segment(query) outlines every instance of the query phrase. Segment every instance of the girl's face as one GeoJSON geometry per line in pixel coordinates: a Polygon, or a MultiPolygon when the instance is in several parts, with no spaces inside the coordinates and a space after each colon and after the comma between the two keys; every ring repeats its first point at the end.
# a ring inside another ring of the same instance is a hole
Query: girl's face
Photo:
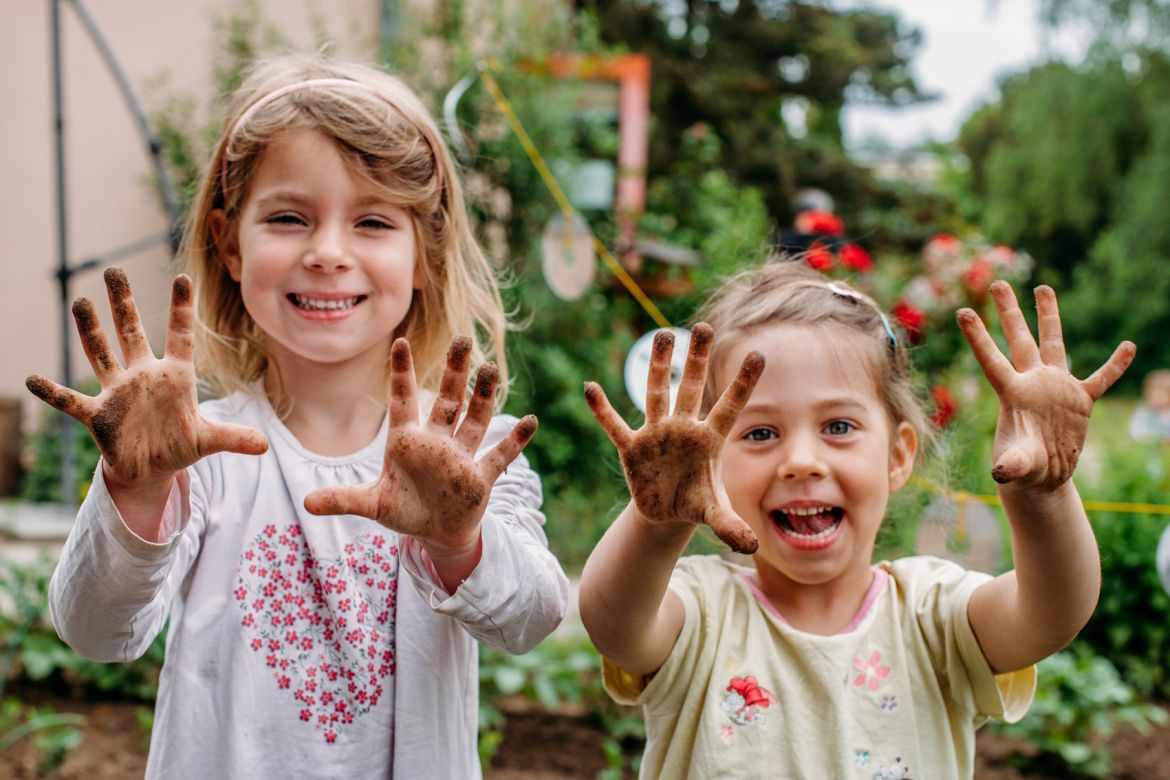
{"type": "Polygon", "coordinates": [[[750,349],[765,355],[766,367],[745,409],[729,433],[722,455],[723,482],[733,509],[752,527],[761,542],[754,559],[764,591],[773,596],[799,586],[826,586],[864,593],[869,584],[872,551],[891,494],[902,487],[910,474],[917,442],[913,429],[906,422],[892,427],[858,341],[861,337],[836,328],[820,326],[776,325],[758,329],[728,348],[714,368],[720,387],[724,387],[750,349]]]}
{"type": "Polygon", "coordinates": [[[292,368],[298,362],[311,366],[369,361],[371,371],[384,366],[390,337],[408,312],[414,290],[420,287],[412,216],[348,169],[330,138],[317,131],[296,129],[282,132],[271,141],[257,162],[235,234],[225,235],[222,212],[212,216],[224,259],[232,278],[239,282],[245,308],[267,335],[277,366],[292,368]]]}

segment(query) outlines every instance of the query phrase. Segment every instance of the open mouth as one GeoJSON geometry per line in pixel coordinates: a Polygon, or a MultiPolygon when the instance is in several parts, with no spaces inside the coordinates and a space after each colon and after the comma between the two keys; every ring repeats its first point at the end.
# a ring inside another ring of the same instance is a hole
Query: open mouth
{"type": "Polygon", "coordinates": [[[832,535],[841,523],[844,512],[842,508],[827,506],[791,508],[787,510],[773,510],[770,514],[773,523],[781,533],[804,540],[814,540],[825,539],[832,535]]]}
{"type": "Polygon", "coordinates": [[[342,311],[351,309],[366,299],[366,295],[338,298],[317,298],[294,293],[290,293],[287,297],[295,306],[306,311],[342,311]]]}

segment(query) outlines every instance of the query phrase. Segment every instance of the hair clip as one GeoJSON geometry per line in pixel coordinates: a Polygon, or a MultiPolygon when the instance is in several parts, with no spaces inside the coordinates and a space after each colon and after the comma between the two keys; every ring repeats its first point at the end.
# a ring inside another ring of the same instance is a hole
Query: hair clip
{"type": "Polygon", "coordinates": [[[855,290],[835,281],[830,281],[825,283],[826,288],[834,294],[854,301],[870,303],[878,313],[889,340],[891,349],[896,349],[897,339],[886,314],[871,301],[855,290]]]}

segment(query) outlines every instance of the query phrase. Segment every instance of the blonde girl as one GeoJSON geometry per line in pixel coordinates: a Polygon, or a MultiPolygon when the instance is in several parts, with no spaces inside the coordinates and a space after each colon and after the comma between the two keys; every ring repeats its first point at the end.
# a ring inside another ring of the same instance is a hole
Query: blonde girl
{"type": "Polygon", "coordinates": [[[566,580],[544,539],[540,481],[520,453],[536,430],[536,419],[496,416],[497,387],[505,386],[504,317],[493,274],[471,232],[455,167],[431,117],[405,83],[369,65],[290,55],[256,64],[235,94],[186,230],[183,254],[191,276],[176,277],[164,355],[155,359],[143,333],[128,282],[119,269],[107,270],[106,283],[124,366],[115,359],[89,300],[74,303],[78,331],[102,389],[93,399],[34,375],[27,382],[32,392],[89,426],[103,457],[50,585],[50,607],[57,632],[82,655],[101,661],[126,661],[140,656],[170,618],[147,772],[147,777],[477,777],[477,640],[510,652],[525,652],[556,627],[566,606],[566,580]],[[196,403],[196,358],[200,377],[219,399],[196,403]]]}
{"type": "Polygon", "coordinates": [[[999,351],[975,312],[961,309],[958,322],[1001,402],[993,471],[1011,527],[1016,569],[995,579],[936,558],[912,557],[873,564],[874,543],[891,494],[906,485],[928,428],[911,387],[904,345],[874,301],[795,262],[773,262],[730,279],[699,314],[673,413],[669,408],[670,339],[660,338],[652,358],[645,425],[634,431],[617,416],[596,384],[586,384],[589,405],[619,451],[632,499],[588,560],[581,582],[581,616],[605,660],[605,683],[615,699],[644,706],[648,739],[641,776],[659,778],[833,777],[846,778],[972,777],[975,729],[990,716],[1014,720],[1027,709],[1034,687],[1034,663],[1068,643],[1092,614],[1101,581],[1095,540],[1071,477],[1083,445],[1091,407],[1132,361],[1134,346],[1125,341],[1103,368],[1082,382],[1068,372],[1055,296],[1047,286],[1036,289],[1040,339],[1033,340],[1010,286],[997,281],[991,289],[1010,349],[1011,361],[999,351]],[[749,568],[711,556],[679,557],[701,522],[753,561],[749,568]]]}

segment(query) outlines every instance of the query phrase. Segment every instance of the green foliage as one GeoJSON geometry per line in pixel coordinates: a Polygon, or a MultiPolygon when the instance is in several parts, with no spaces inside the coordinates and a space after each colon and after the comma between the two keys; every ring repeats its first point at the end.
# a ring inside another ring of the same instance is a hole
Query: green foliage
{"type": "Polygon", "coordinates": [[[0,558],[0,637],[5,637],[4,650],[8,668],[19,674],[19,679],[32,683],[57,685],[88,694],[98,693],[121,699],[153,702],[157,692],[158,679],[164,655],[165,631],[159,635],[140,659],[127,663],[112,664],[94,662],[81,657],[60,640],[49,622],[47,592],[54,563],[45,556],[30,564],[18,564],[0,558]]]}
{"type": "Polygon", "coordinates": [[[14,665],[24,661],[23,646],[37,637],[43,617],[44,590],[48,580],[35,571],[17,567],[0,560],[0,755],[30,735],[41,758],[38,772],[43,776],[48,776],[63,763],[69,751],[81,743],[82,734],[77,728],[85,724],[85,717],[73,714],[62,714],[30,707],[15,699],[4,697],[4,691],[13,674],[14,665]]]}
{"type": "Polygon", "coordinates": [[[1170,343],[1162,337],[1170,326],[1170,311],[1164,304],[1170,292],[1170,231],[1158,207],[1170,193],[1170,60],[1162,51],[1146,50],[1091,58],[1078,68],[1052,63],[1012,78],[1004,84],[1002,103],[984,108],[965,124],[959,143],[971,162],[970,186],[982,205],[978,215],[990,238],[1022,247],[1037,259],[1036,280],[1058,285],[1065,312],[1065,335],[1073,365],[1087,372],[1101,364],[1123,337],[1139,344],[1136,361],[1121,384],[1133,388],[1150,369],[1170,364],[1170,343]]]}
{"type": "Polygon", "coordinates": [[[526,655],[514,656],[482,646],[479,652],[480,676],[480,758],[486,770],[502,739],[504,716],[496,705],[501,697],[518,696],[552,711],[568,706],[583,708],[604,727],[608,735],[601,744],[610,767],[600,777],[621,778],[625,768],[637,768],[638,758],[631,756],[631,749],[645,742],[644,722],[634,709],[617,707],[603,690],[600,673],[601,659],[584,633],[570,636],[551,635],[526,655]]]}
{"type": "MultiPolygon", "coordinates": [[[[19,497],[26,501],[77,504],[84,498],[100,456],[96,443],[86,429],[63,413],[45,409],[37,429],[33,434],[29,445],[33,455],[32,467],[23,475],[19,497]],[[78,495],[64,500],[61,495],[61,430],[64,425],[73,426],[73,456],[74,472],[77,476],[78,495]]],[[[100,388],[94,380],[79,383],[77,390],[89,395],[96,395],[100,388]]]]}
{"type": "MultiPolygon", "coordinates": [[[[1167,516],[1110,511],[1090,511],[1090,515],[1100,551],[1102,568],[1102,588],[1097,610],[1076,641],[1113,660],[1124,678],[1143,696],[1170,697],[1170,598],[1161,586],[1155,567],[1155,551],[1161,534],[1167,523],[1167,516]]],[[[1164,504],[1170,492],[1170,450],[1133,442],[1126,430],[1125,410],[1106,406],[1095,415],[1094,447],[1085,456],[1091,462],[1078,469],[1078,481],[1085,496],[1138,503],[1164,504]]]]}
{"type": "Polygon", "coordinates": [[[1135,152],[1143,146],[1144,124],[1126,73],[1117,61],[1082,71],[1060,63],[1051,63],[1005,81],[1002,102],[984,109],[964,126],[959,143],[972,162],[972,181],[983,202],[981,225],[994,240],[1022,247],[1034,255],[1050,281],[1065,282],[1073,265],[1084,258],[1096,235],[1111,219],[1118,187],[1134,163],[1135,152]]]}
{"type": "Polygon", "coordinates": [[[1132,725],[1145,733],[1151,723],[1165,724],[1170,719],[1162,708],[1137,702],[1134,690],[1122,680],[1113,664],[1106,658],[1089,653],[1060,652],[1039,663],[1039,682],[1035,698],[1027,716],[1016,724],[997,724],[996,728],[1007,734],[1024,738],[1039,751],[1032,758],[1016,757],[1026,770],[1066,776],[1106,777],[1111,765],[1111,755],[1103,741],[1121,725],[1132,725]]]}
{"type": "Polygon", "coordinates": [[[69,752],[78,746],[84,737],[80,729],[85,725],[86,719],[80,715],[56,712],[28,706],[15,699],[9,698],[0,703],[0,756],[26,737],[30,736],[40,757],[38,765],[38,776],[49,777],[63,764],[69,752]]]}
{"type": "Polygon", "coordinates": [[[750,0],[733,3],[594,0],[581,4],[605,41],[648,54],[652,60],[652,131],[649,166],[651,181],[671,168],[684,135],[697,123],[711,128],[728,152],[718,164],[735,184],[758,189],[773,223],[786,226],[791,221],[793,196],[803,187],[818,187],[832,193],[843,216],[853,225],[858,211],[881,189],[867,172],[845,157],[839,117],[846,99],[895,105],[908,105],[925,98],[910,73],[909,63],[921,41],[921,35],[893,14],[873,8],[842,9],[825,3],[778,3],[750,0]],[[804,113],[804,123],[789,123],[782,112],[804,113]]]}

